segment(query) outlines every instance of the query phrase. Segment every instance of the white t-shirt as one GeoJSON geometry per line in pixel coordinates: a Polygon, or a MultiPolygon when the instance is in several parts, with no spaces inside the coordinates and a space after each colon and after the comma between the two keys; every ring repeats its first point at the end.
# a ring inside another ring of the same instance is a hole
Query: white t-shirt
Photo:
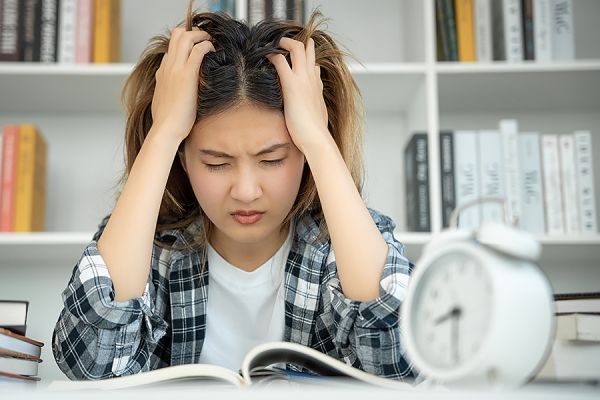
{"type": "Polygon", "coordinates": [[[200,357],[200,363],[219,365],[237,371],[241,368],[242,360],[246,353],[257,345],[268,342],[284,340],[285,320],[283,294],[283,279],[287,258],[289,254],[293,229],[290,227],[287,239],[274,256],[253,272],[246,272],[230,264],[218,254],[210,244],[208,245],[209,283],[208,287],[207,320],[206,335],[200,357]]]}

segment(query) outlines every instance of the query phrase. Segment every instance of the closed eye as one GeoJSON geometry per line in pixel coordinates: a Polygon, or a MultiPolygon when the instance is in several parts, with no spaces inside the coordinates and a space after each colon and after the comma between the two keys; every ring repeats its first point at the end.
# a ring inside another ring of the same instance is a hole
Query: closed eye
{"type": "Polygon", "coordinates": [[[223,163],[221,164],[205,164],[206,168],[211,171],[212,171],[220,170],[224,168],[228,165],[227,163],[223,163]]]}
{"type": "Polygon", "coordinates": [[[261,162],[266,164],[270,166],[279,166],[283,165],[284,161],[284,159],[279,159],[277,160],[262,160],[261,162]]]}

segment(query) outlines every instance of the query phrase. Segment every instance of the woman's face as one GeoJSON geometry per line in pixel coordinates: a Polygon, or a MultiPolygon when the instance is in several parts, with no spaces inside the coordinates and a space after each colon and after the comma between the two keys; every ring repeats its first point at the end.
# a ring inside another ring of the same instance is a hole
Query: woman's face
{"type": "Polygon", "coordinates": [[[285,233],[280,231],[282,223],[293,205],[299,190],[304,164],[304,156],[294,145],[286,127],[283,115],[278,111],[247,105],[227,111],[200,121],[195,125],[186,141],[183,161],[196,197],[201,207],[216,227],[210,243],[218,242],[222,248],[236,249],[241,244],[261,246],[276,242],[280,244],[285,233]]]}

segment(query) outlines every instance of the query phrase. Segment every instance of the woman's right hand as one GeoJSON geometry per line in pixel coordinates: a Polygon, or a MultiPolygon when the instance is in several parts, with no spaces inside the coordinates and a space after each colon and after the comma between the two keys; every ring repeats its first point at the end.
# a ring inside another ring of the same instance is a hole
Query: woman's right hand
{"type": "Polygon", "coordinates": [[[198,80],[200,65],[205,55],[210,51],[214,51],[214,47],[207,32],[194,27],[192,31],[187,31],[183,28],[175,28],[172,32],[167,53],[163,57],[160,67],[156,72],[156,85],[151,108],[154,132],[165,132],[179,143],[187,137],[192,128],[196,118],[198,89],[198,80]]]}

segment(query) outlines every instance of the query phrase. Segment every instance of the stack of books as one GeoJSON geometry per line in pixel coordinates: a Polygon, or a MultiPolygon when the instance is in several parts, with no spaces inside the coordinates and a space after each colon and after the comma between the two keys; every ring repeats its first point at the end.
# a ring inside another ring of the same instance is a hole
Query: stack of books
{"type": "Polygon", "coordinates": [[[47,170],[47,143],[39,130],[34,124],[6,124],[0,133],[0,232],[32,232],[45,230],[45,210],[47,170]]]}
{"type": "Polygon", "coordinates": [[[20,386],[29,387],[35,387],[37,381],[39,381],[38,372],[38,364],[42,362],[41,355],[41,348],[44,344],[25,336],[28,305],[28,301],[20,301],[0,300],[0,388],[20,386]]]}

